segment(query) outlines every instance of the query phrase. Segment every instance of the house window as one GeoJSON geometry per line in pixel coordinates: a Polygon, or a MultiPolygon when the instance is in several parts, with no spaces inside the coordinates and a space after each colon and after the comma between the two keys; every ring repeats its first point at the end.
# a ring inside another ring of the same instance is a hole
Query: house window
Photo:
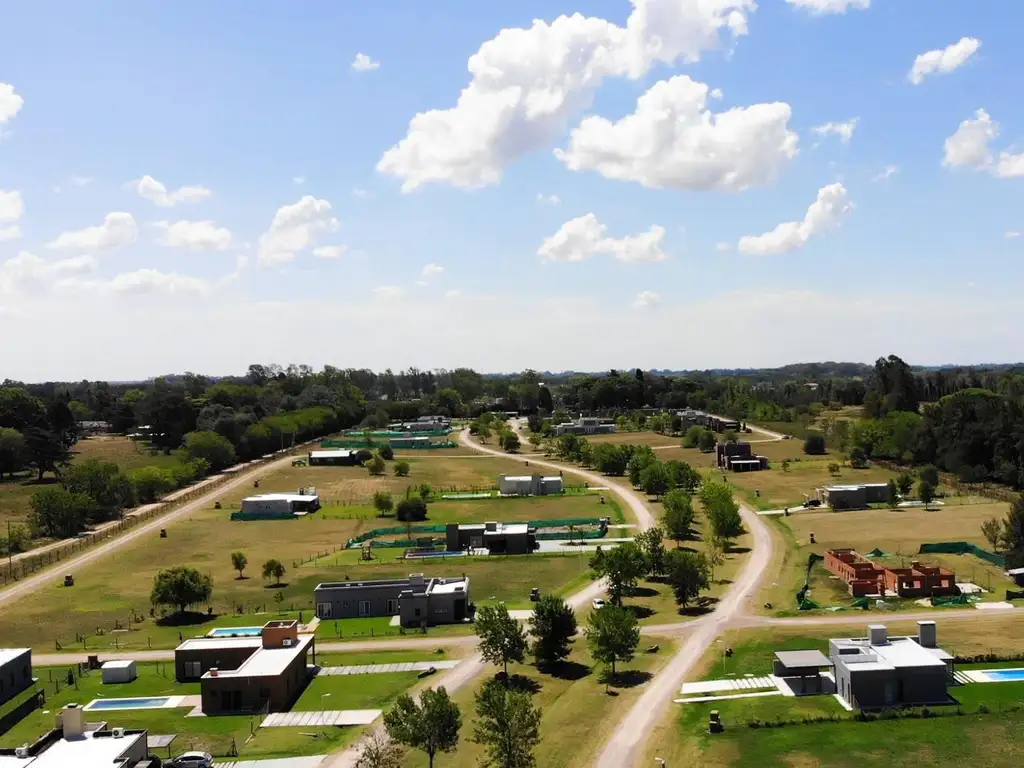
{"type": "Polygon", "coordinates": [[[202,676],[202,670],[201,663],[197,661],[184,663],[184,676],[187,678],[197,678],[202,676]]]}
{"type": "Polygon", "coordinates": [[[415,608],[415,616],[418,617],[421,615],[421,611],[419,607],[415,608]]]}
{"type": "Polygon", "coordinates": [[[393,615],[398,613],[398,601],[393,599],[389,599],[386,603],[386,613],[393,615]]]}
{"type": "Polygon", "coordinates": [[[370,616],[370,601],[359,601],[359,616],[370,616]]]}
{"type": "Polygon", "coordinates": [[[328,602],[317,602],[317,616],[322,619],[331,618],[332,614],[332,603],[328,602]]]}

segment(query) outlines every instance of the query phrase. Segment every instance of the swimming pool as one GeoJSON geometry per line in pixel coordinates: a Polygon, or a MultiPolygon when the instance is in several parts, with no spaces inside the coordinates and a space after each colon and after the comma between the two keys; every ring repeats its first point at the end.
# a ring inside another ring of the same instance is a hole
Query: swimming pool
{"type": "Polygon", "coordinates": [[[985,670],[985,675],[990,679],[997,682],[1016,681],[1024,681],[1024,668],[1014,668],[1012,669],[1005,669],[985,670]]]}
{"type": "Polygon", "coordinates": [[[262,627],[257,626],[255,627],[237,627],[215,628],[208,633],[207,637],[227,637],[236,636],[240,637],[259,636],[262,631],[262,627]]]}
{"type": "Polygon", "coordinates": [[[114,710],[166,708],[174,697],[138,697],[136,698],[95,699],[82,709],[86,710],[114,710]]]}
{"type": "Polygon", "coordinates": [[[457,557],[461,557],[466,556],[466,552],[434,552],[414,553],[410,552],[405,555],[405,559],[421,559],[434,558],[457,557]]]}

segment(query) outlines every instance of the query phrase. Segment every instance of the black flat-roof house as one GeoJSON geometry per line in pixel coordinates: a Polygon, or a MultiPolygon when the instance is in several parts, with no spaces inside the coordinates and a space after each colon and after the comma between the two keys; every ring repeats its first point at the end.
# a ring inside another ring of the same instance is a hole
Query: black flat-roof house
{"type": "Polygon", "coordinates": [[[525,523],[504,524],[495,522],[468,524],[448,523],[446,527],[446,551],[457,552],[469,549],[487,549],[490,554],[528,554],[537,549],[536,529],[525,523]]]}
{"type": "Polygon", "coordinates": [[[427,578],[422,574],[411,574],[405,579],[365,580],[321,583],[314,590],[317,616],[322,620],[364,617],[398,616],[402,626],[420,626],[463,622],[471,615],[469,577],[427,578]]]}

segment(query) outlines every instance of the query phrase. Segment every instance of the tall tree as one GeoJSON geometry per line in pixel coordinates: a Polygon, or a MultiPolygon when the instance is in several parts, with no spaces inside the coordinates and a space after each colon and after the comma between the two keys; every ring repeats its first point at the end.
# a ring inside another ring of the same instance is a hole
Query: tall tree
{"type": "Polygon", "coordinates": [[[591,613],[588,620],[587,636],[588,644],[595,659],[611,666],[612,677],[616,675],[616,663],[624,661],[629,662],[633,657],[640,638],[640,630],[635,614],[629,610],[613,605],[607,605],[591,613]]]}
{"type": "Polygon", "coordinates": [[[922,478],[919,482],[917,492],[919,498],[923,504],[925,509],[927,509],[935,497],[936,488],[929,480],[922,478]]]}
{"type": "Polygon", "coordinates": [[[1024,557],[1024,496],[1019,496],[1011,504],[1004,522],[1004,540],[1007,549],[1015,553],[1020,557],[1024,557]]]}
{"type": "Polygon", "coordinates": [[[998,551],[1000,545],[1004,538],[1004,530],[1000,521],[995,518],[991,518],[983,522],[981,526],[981,532],[993,551],[998,551]]]}
{"type": "Polygon", "coordinates": [[[869,387],[865,397],[865,408],[871,417],[881,417],[892,411],[918,412],[919,404],[918,384],[910,367],[901,359],[893,354],[886,358],[879,358],[874,365],[874,373],[869,382],[869,387]]]}
{"type": "Polygon", "coordinates": [[[21,432],[12,428],[0,427],[0,480],[3,480],[4,475],[20,471],[26,466],[28,458],[25,439],[21,432]]]}
{"type": "Polygon", "coordinates": [[[243,551],[233,551],[230,556],[233,569],[238,571],[239,579],[243,579],[243,573],[248,564],[247,557],[243,551]]]}
{"type": "Polygon", "coordinates": [[[646,562],[642,552],[635,542],[627,542],[608,550],[598,550],[590,561],[590,566],[599,576],[608,579],[608,590],[612,603],[621,606],[623,596],[635,588],[639,580],[646,572],[646,562]]]}
{"type": "Polygon", "coordinates": [[[545,595],[536,604],[532,615],[528,622],[529,634],[532,638],[529,649],[538,666],[553,665],[563,661],[570,655],[573,639],[577,631],[577,623],[574,611],[562,598],[554,595],[545,595]]]}
{"type": "Polygon", "coordinates": [[[900,499],[899,489],[895,480],[890,478],[887,484],[887,504],[890,509],[897,509],[900,499]]]}
{"type": "Polygon", "coordinates": [[[659,497],[669,490],[670,486],[669,476],[664,466],[661,462],[656,460],[648,464],[642,471],[640,475],[640,486],[648,496],[652,496],[659,497]]]}
{"type": "Polygon", "coordinates": [[[169,569],[161,570],[155,576],[150,600],[155,605],[168,605],[176,608],[182,614],[192,605],[209,602],[212,594],[212,578],[193,568],[177,566],[169,569]]]}
{"type": "Polygon", "coordinates": [[[287,571],[285,567],[278,559],[272,558],[264,562],[262,569],[262,576],[264,580],[274,578],[274,586],[279,586],[283,577],[287,571]]]}
{"type": "Polygon", "coordinates": [[[695,513],[690,495],[681,490],[672,490],[661,499],[665,510],[662,523],[668,537],[676,542],[677,548],[681,541],[687,540],[690,536],[695,517],[695,513]]]}
{"type": "Polygon", "coordinates": [[[63,488],[53,486],[38,490],[30,499],[29,525],[34,534],[54,538],[68,538],[76,535],[85,528],[86,522],[95,514],[96,506],[92,498],[83,493],[72,493],[63,488]]]}
{"type": "Polygon", "coordinates": [[[665,573],[666,563],[666,552],[663,539],[663,532],[660,527],[654,526],[636,535],[634,540],[641,550],[645,558],[647,573],[652,576],[660,576],[665,573]]]}
{"type": "Polygon", "coordinates": [[[718,538],[727,542],[743,534],[744,530],[738,504],[735,501],[731,488],[723,483],[707,481],[701,487],[700,498],[713,534],[718,538]]]}
{"type": "Polygon", "coordinates": [[[71,454],[68,446],[64,444],[59,435],[51,430],[31,427],[24,431],[25,446],[28,457],[28,462],[37,472],[37,479],[41,481],[45,472],[49,471],[59,475],[64,467],[71,463],[71,454]]]}
{"type": "Polygon", "coordinates": [[[484,746],[487,753],[481,765],[495,768],[533,768],[537,765],[533,752],[539,742],[540,709],[534,706],[528,693],[510,688],[493,679],[487,681],[475,695],[476,721],[474,725],[473,741],[484,746]]]}
{"type": "Polygon", "coordinates": [[[704,557],[698,554],[683,550],[674,550],[668,553],[666,560],[667,581],[672,587],[676,602],[680,606],[685,607],[699,596],[701,591],[709,588],[709,566],[704,557]]]}
{"type": "Polygon", "coordinates": [[[480,639],[480,651],[485,660],[502,667],[507,676],[508,663],[513,662],[523,663],[527,647],[527,640],[525,632],[518,622],[510,616],[504,604],[482,606],[477,612],[474,623],[476,632],[480,639]]]}
{"type": "Polygon", "coordinates": [[[419,704],[408,694],[400,695],[394,705],[384,716],[384,724],[389,736],[396,742],[424,752],[428,759],[428,765],[432,768],[438,752],[453,752],[457,746],[462,723],[461,712],[443,686],[436,689],[428,688],[419,695],[419,704]]]}
{"type": "Polygon", "coordinates": [[[186,455],[190,458],[199,458],[207,461],[212,472],[218,472],[232,465],[236,461],[235,449],[231,442],[220,434],[211,430],[188,433],[184,438],[186,455]]]}
{"type": "Polygon", "coordinates": [[[669,484],[672,489],[680,489],[689,493],[694,492],[699,486],[702,480],[700,473],[689,464],[679,460],[673,459],[663,463],[669,479],[669,484]]]}

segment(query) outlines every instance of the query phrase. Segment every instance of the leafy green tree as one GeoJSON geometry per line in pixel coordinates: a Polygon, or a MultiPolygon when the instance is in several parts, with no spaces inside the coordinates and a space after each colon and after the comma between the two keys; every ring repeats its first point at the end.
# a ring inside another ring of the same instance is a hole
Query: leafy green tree
{"type": "Polygon", "coordinates": [[[924,466],[918,472],[918,477],[922,480],[927,481],[933,488],[937,488],[940,482],[939,471],[933,466],[924,466]]]}
{"type": "Polygon", "coordinates": [[[394,466],[394,475],[401,477],[405,477],[409,475],[410,467],[409,462],[404,460],[398,460],[394,466]]]}
{"type": "Polygon", "coordinates": [[[663,464],[659,461],[653,461],[646,466],[641,473],[640,478],[640,486],[647,495],[659,497],[669,490],[669,477],[663,464]]]}
{"type": "Polygon", "coordinates": [[[894,510],[898,508],[900,497],[899,490],[896,482],[894,479],[890,479],[887,484],[887,504],[889,508],[894,510]]]}
{"type": "Polygon", "coordinates": [[[210,430],[195,432],[189,432],[184,439],[184,453],[190,458],[200,458],[207,461],[212,472],[218,472],[234,464],[236,460],[235,448],[230,441],[218,433],[210,430]]]}
{"type": "Polygon", "coordinates": [[[529,693],[509,688],[499,681],[491,679],[487,681],[475,695],[476,720],[474,724],[473,741],[485,747],[486,754],[480,765],[491,768],[535,768],[536,762],[533,752],[540,740],[539,729],[542,711],[534,706],[529,693]]]}
{"type": "Polygon", "coordinates": [[[804,443],[803,450],[805,454],[812,455],[823,455],[827,454],[827,447],[824,435],[813,433],[808,435],[804,443]]]}
{"type": "Polygon", "coordinates": [[[9,474],[20,471],[26,466],[28,459],[26,444],[23,434],[16,429],[3,427],[0,431],[0,481],[2,481],[5,473],[9,474]]]}
{"type": "Polygon", "coordinates": [[[829,463],[827,468],[831,476],[837,476],[841,473],[841,469],[840,465],[836,462],[829,463]]]}
{"type": "Polygon", "coordinates": [[[615,605],[607,605],[589,614],[587,633],[588,644],[595,659],[610,666],[612,677],[616,675],[616,663],[632,661],[640,636],[640,630],[636,617],[633,612],[615,605]]]}
{"type": "Polygon", "coordinates": [[[52,486],[38,490],[30,499],[29,525],[34,534],[52,538],[66,538],[74,536],[84,529],[87,521],[95,515],[97,507],[94,500],[85,493],[72,493],[63,488],[52,486]]]}
{"type": "Polygon", "coordinates": [[[383,733],[379,732],[372,732],[364,741],[360,755],[355,764],[354,768],[403,768],[404,753],[400,746],[383,733]]]}
{"type": "Polygon", "coordinates": [[[244,576],[244,571],[248,563],[247,557],[243,551],[233,551],[230,556],[233,569],[239,572],[238,579],[242,579],[244,576]]]}
{"type": "Polygon", "coordinates": [[[627,453],[621,445],[609,443],[599,443],[594,446],[592,453],[592,462],[595,469],[604,474],[612,476],[620,476],[625,473],[629,459],[627,453]]]}
{"type": "Polygon", "coordinates": [[[161,570],[155,576],[150,598],[153,605],[166,605],[176,608],[179,613],[184,613],[189,606],[209,602],[212,595],[212,580],[209,575],[203,574],[193,568],[178,566],[161,570]]]}
{"type": "Polygon", "coordinates": [[[386,731],[394,741],[425,753],[431,768],[438,753],[454,751],[458,743],[462,722],[462,715],[457,705],[451,699],[442,685],[436,689],[428,688],[419,695],[419,704],[408,694],[400,695],[392,708],[385,713],[383,719],[386,731]]]}
{"type": "Polygon", "coordinates": [[[536,603],[533,614],[528,622],[529,634],[532,638],[529,649],[538,666],[558,664],[568,658],[577,629],[577,623],[574,611],[562,598],[554,595],[545,595],[536,603]]]}
{"type": "Polygon", "coordinates": [[[274,578],[274,586],[280,585],[282,579],[286,572],[285,566],[277,559],[271,558],[264,563],[262,569],[262,576],[264,580],[274,578]]]}
{"type": "Polygon", "coordinates": [[[1024,551],[1024,496],[1018,496],[1011,504],[1004,521],[1004,530],[1003,539],[1006,549],[1016,553],[1018,559],[1024,551]]]}
{"type": "Polygon", "coordinates": [[[378,514],[385,515],[393,510],[394,504],[391,494],[386,491],[378,491],[373,494],[373,505],[378,514]]]}
{"type": "Polygon", "coordinates": [[[662,522],[668,537],[676,542],[677,548],[681,541],[687,540],[690,536],[695,517],[691,496],[685,492],[677,489],[669,492],[661,499],[665,510],[662,522]]]}
{"type": "Polygon", "coordinates": [[[433,489],[431,485],[427,483],[421,483],[418,488],[419,497],[425,502],[429,502],[433,495],[433,489]]]}
{"type": "Polygon", "coordinates": [[[45,472],[49,471],[59,475],[63,469],[71,463],[71,453],[69,447],[64,443],[56,432],[45,428],[29,427],[23,431],[26,452],[28,457],[28,464],[37,471],[37,480],[42,481],[45,472]]]}
{"type": "Polygon", "coordinates": [[[724,564],[726,552],[728,548],[728,542],[712,535],[706,545],[706,547],[702,555],[709,569],[709,578],[712,583],[714,582],[714,569],[724,564]]]}
{"type": "Polygon", "coordinates": [[[788,473],[791,465],[791,460],[787,458],[788,459],[783,459],[781,463],[781,467],[784,473],[788,473]]]}
{"type": "Polygon", "coordinates": [[[652,576],[660,576],[665,573],[666,563],[666,552],[663,538],[663,533],[660,527],[656,526],[636,534],[635,541],[645,556],[647,573],[652,576]]]}
{"type": "Polygon", "coordinates": [[[623,596],[635,588],[639,580],[646,572],[647,564],[644,556],[638,545],[633,542],[626,542],[611,549],[597,551],[589,563],[598,576],[606,578],[608,582],[608,590],[612,603],[621,606],[623,596]]]}
{"type": "Polygon", "coordinates": [[[375,454],[365,465],[369,474],[372,476],[380,476],[384,474],[386,470],[386,464],[384,460],[381,456],[375,454]]]}
{"type": "Polygon", "coordinates": [[[682,461],[673,459],[664,463],[664,467],[668,475],[669,481],[669,485],[671,489],[681,489],[689,493],[694,492],[699,486],[702,480],[701,476],[697,470],[687,463],[682,461]]]}
{"type": "Polygon", "coordinates": [[[919,498],[923,503],[926,510],[930,504],[935,499],[936,488],[929,480],[922,478],[919,482],[917,492],[919,498]]]}
{"type": "Polygon", "coordinates": [[[908,473],[904,472],[899,475],[896,481],[901,497],[907,497],[912,491],[914,484],[914,477],[908,473]]]}
{"type": "Polygon", "coordinates": [[[402,522],[420,522],[427,519],[428,511],[427,503],[421,497],[414,497],[400,500],[395,508],[397,519],[402,522]]]}
{"type": "Polygon", "coordinates": [[[394,459],[394,451],[390,444],[384,443],[386,444],[381,445],[378,451],[379,456],[384,460],[389,461],[394,459]]]}
{"type": "Polygon", "coordinates": [[[127,508],[134,506],[136,500],[135,486],[130,477],[121,471],[119,466],[113,462],[91,458],[68,467],[62,475],[61,482],[64,488],[73,493],[85,493],[93,499],[104,517],[118,516],[127,508]]]}
{"type": "Polygon", "coordinates": [[[698,448],[701,437],[704,432],[703,428],[695,425],[688,428],[684,436],[683,442],[682,444],[684,448],[698,448]]]}
{"type": "Polygon", "coordinates": [[[463,401],[462,397],[458,391],[452,388],[443,388],[437,392],[436,397],[438,408],[442,413],[451,417],[459,416],[463,408],[463,401]]]}
{"type": "Polygon", "coordinates": [[[644,445],[636,446],[636,447],[627,465],[627,470],[630,481],[632,485],[639,487],[641,483],[642,472],[651,464],[659,461],[650,446],[644,445]]]}
{"type": "Polygon", "coordinates": [[[887,358],[880,358],[876,361],[873,374],[869,380],[868,387],[864,400],[864,407],[870,417],[881,417],[892,411],[903,411],[915,413],[919,410],[919,386],[910,366],[897,356],[891,355],[887,358]]]}
{"type": "Polygon", "coordinates": [[[515,453],[519,451],[521,446],[521,442],[517,434],[513,432],[510,432],[505,435],[502,446],[505,451],[509,453],[515,453]]]}
{"type": "Polygon", "coordinates": [[[677,604],[684,608],[691,602],[698,598],[701,591],[710,588],[709,575],[709,565],[703,556],[695,553],[683,550],[673,550],[666,555],[666,579],[671,586],[677,604]]]}
{"type": "Polygon", "coordinates": [[[732,490],[725,484],[707,480],[701,487],[700,498],[710,525],[712,534],[726,543],[745,533],[738,505],[734,499],[732,490]]]}
{"type": "Polygon", "coordinates": [[[992,551],[998,551],[1004,536],[1004,530],[1002,525],[999,520],[992,518],[983,522],[981,526],[981,530],[984,537],[991,547],[992,551]]]}
{"type": "Polygon", "coordinates": [[[715,450],[717,443],[717,439],[714,433],[708,429],[703,429],[699,437],[697,446],[701,452],[707,453],[715,450]]]}
{"type": "Polygon", "coordinates": [[[134,485],[139,503],[153,503],[176,487],[175,478],[171,471],[162,467],[148,466],[131,471],[130,478],[134,485]]]}
{"type": "Polygon", "coordinates": [[[482,606],[477,612],[474,621],[476,633],[480,639],[480,652],[484,659],[494,664],[502,666],[505,675],[510,662],[523,662],[527,648],[527,640],[525,632],[518,622],[510,616],[504,604],[482,606]]]}

